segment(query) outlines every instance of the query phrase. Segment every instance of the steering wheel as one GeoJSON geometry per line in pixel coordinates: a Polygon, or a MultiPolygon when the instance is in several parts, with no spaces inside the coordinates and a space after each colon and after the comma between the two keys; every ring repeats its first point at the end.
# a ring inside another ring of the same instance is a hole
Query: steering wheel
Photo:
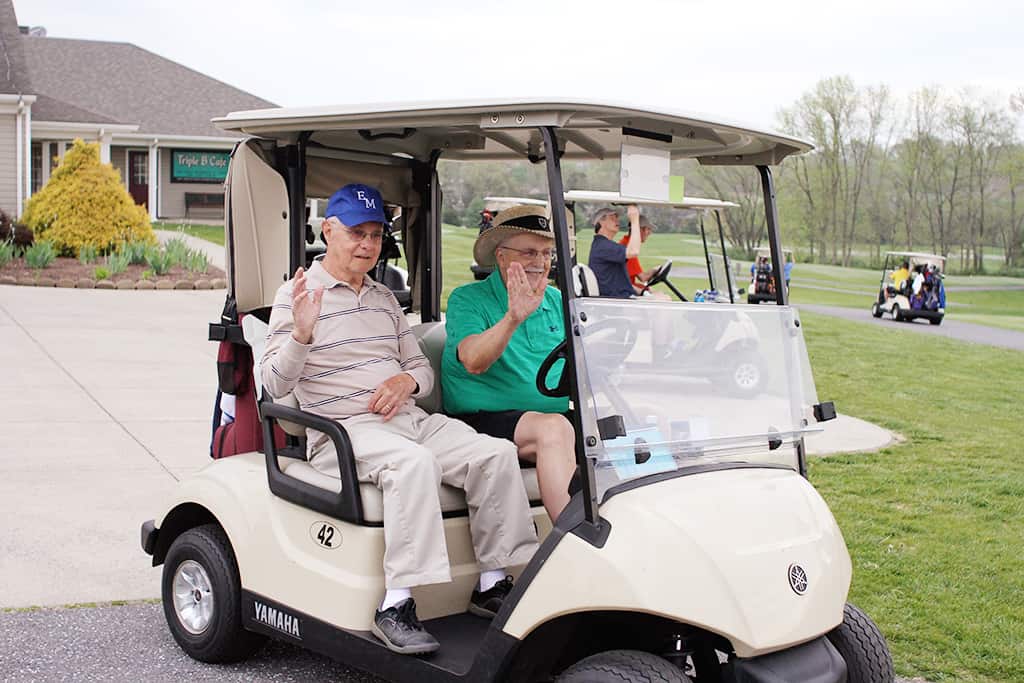
{"type": "Polygon", "coordinates": [[[547,377],[552,367],[557,360],[567,358],[567,339],[563,339],[559,344],[555,346],[545,359],[541,363],[536,376],[536,387],[542,395],[555,398],[569,396],[569,376],[564,371],[557,385],[553,388],[549,388],[546,383],[547,377]]]}
{"type": "Polygon", "coordinates": [[[673,264],[671,259],[669,259],[659,266],[654,274],[647,282],[643,291],[647,291],[654,285],[662,283],[667,281],[670,272],[673,264]]]}

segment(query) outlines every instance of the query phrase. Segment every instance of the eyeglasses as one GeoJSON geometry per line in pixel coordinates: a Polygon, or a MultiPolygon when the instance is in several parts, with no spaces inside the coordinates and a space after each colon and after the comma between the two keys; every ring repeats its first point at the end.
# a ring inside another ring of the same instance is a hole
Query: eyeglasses
{"type": "Polygon", "coordinates": [[[348,237],[352,242],[361,243],[367,239],[374,244],[381,243],[383,238],[384,232],[382,231],[366,232],[357,228],[351,228],[345,227],[345,231],[348,237]]]}
{"type": "Polygon", "coordinates": [[[554,256],[554,250],[550,249],[541,250],[539,251],[535,249],[519,249],[507,246],[500,246],[499,248],[513,251],[521,254],[530,260],[534,260],[541,256],[546,261],[551,261],[554,256]]]}

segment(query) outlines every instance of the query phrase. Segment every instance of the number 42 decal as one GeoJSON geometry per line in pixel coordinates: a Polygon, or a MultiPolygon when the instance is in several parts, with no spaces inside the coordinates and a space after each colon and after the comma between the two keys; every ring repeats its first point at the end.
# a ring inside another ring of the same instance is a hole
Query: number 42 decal
{"type": "Polygon", "coordinates": [[[333,549],[340,547],[342,539],[340,531],[330,523],[325,521],[316,521],[310,528],[310,537],[321,547],[327,549],[333,549]]]}

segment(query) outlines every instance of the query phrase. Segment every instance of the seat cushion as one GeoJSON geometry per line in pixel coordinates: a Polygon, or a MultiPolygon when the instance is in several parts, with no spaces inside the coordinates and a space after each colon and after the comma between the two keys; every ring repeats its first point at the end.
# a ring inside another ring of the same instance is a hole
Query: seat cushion
{"type": "Polygon", "coordinates": [[[411,328],[414,335],[419,343],[421,350],[430,363],[435,378],[433,391],[427,396],[416,399],[416,404],[422,409],[429,413],[435,413],[442,412],[441,365],[441,360],[446,341],[446,331],[444,322],[429,322],[416,325],[411,328]]]}
{"type": "MultiPolygon", "coordinates": [[[[341,492],[341,479],[324,474],[305,461],[285,459],[281,458],[280,462],[283,470],[286,474],[306,483],[331,491],[341,492]]],[[[362,501],[364,520],[371,523],[383,523],[383,493],[372,483],[360,483],[360,492],[362,501]]],[[[441,484],[439,488],[439,496],[442,513],[450,515],[468,511],[463,490],[441,484]]],[[[535,468],[521,469],[522,480],[532,505],[540,503],[540,492],[535,468]]]]}

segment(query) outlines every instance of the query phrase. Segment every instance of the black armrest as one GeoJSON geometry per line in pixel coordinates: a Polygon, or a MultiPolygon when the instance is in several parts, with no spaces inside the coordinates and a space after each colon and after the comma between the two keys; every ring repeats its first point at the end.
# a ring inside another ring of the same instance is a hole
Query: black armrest
{"type": "Polygon", "coordinates": [[[359,524],[363,522],[363,513],[355,462],[350,439],[340,423],[305,411],[275,404],[265,399],[259,403],[262,424],[269,486],[274,495],[304,507],[315,510],[341,520],[359,524]],[[288,476],[279,468],[277,448],[274,441],[273,426],[275,419],[283,419],[324,433],[333,441],[337,455],[342,488],[340,493],[329,491],[288,476]]]}

